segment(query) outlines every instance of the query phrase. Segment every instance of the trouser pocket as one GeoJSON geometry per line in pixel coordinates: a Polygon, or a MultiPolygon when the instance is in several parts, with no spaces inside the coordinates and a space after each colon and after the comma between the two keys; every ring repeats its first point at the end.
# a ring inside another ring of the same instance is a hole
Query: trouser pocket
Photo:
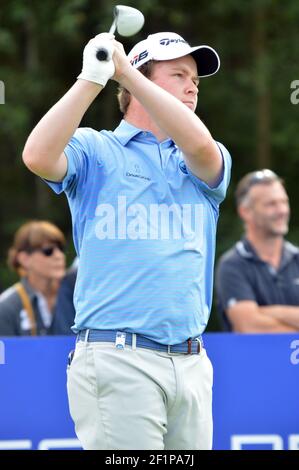
{"type": "Polygon", "coordinates": [[[67,362],[67,370],[69,370],[74,356],[75,350],[71,350],[68,355],[67,362]]]}

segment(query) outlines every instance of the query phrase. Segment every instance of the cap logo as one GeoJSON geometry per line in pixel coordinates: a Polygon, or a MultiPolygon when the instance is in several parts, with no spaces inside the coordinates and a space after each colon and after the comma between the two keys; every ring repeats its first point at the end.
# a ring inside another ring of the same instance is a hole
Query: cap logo
{"type": "Polygon", "coordinates": [[[160,40],[160,44],[163,45],[167,46],[172,43],[176,43],[175,44],[179,43],[183,43],[188,45],[188,44],[185,40],[181,39],[175,39],[165,38],[160,40]]]}
{"type": "Polygon", "coordinates": [[[146,58],[148,55],[148,51],[146,50],[137,55],[132,58],[131,61],[130,61],[133,66],[137,64],[142,60],[146,58]]]}

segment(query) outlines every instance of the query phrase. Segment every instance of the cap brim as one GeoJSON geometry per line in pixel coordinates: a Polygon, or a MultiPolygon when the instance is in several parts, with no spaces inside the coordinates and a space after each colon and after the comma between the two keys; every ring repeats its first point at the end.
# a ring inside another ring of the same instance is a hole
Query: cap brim
{"type": "Polygon", "coordinates": [[[199,77],[206,77],[210,76],[214,74],[219,70],[220,66],[220,59],[217,53],[214,49],[209,46],[202,45],[204,46],[192,47],[190,53],[193,57],[197,63],[198,73],[199,77]]]}
{"type": "Polygon", "coordinates": [[[161,52],[161,49],[156,50],[155,44],[150,44],[148,40],[144,40],[133,47],[128,56],[131,61],[134,60],[133,66],[138,68],[142,65],[150,60],[162,61],[175,59],[191,54],[197,63],[198,75],[200,77],[207,77],[216,73],[220,67],[220,60],[216,51],[209,46],[205,45],[191,47],[188,45],[182,49],[173,51],[173,48],[165,49],[161,52]]]}

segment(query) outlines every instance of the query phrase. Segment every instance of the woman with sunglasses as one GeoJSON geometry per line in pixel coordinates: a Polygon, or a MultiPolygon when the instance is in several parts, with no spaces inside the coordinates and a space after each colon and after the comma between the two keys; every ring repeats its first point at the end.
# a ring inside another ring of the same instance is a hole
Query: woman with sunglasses
{"type": "Polygon", "coordinates": [[[0,297],[0,336],[45,335],[49,333],[53,318],[53,314],[61,281],[65,274],[65,237],[58,227],[47,221],[30,221],[19,228],[14,237],[14,242],[8,252],[8,266],[18,273],[21,280],[3,292],[0,297]]]}

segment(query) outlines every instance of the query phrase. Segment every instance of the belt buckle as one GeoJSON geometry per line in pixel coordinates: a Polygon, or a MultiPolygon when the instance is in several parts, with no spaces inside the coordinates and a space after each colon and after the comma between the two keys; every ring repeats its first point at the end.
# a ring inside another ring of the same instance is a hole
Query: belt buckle
{"type": "MultiPolygon", "coordinates": [[[[187,341],[186,339],[187,347],[187,352],[181,353],[182,354],[187,355],[196,354],[200,354],[202,350],[202,343],[201,338],[195,338],[195,340],[192,340],[190,337],[187,341]],[[197,341],[197,350],[194,354],[192,351],[192,341],[197,341]]],[[[167,345],[167,353],[171,355],[172,354],[179,354],[171,351],[172,345],[167,345]]]]}
{"type": "Polygon", "coordinates": [[[198,341],[197,350],[197,354],[201,354],[203,346],[201,338],[196,338],[197,343],[198,341]]]}
{"type": "Polygon", "coordinates": [[[192,339],[190,338],[186,340],[187,346],[187,350],[186,352],[182,352],[182,354],[187,355],[191,355],[192,353],[192,339]]]}
{"type": "Polygon", "coordinates": [[[173,345],[167,345],[167,353],[171,355],[178,354],[182,354],[187,355],[192,354],[192,340],[190,337],[187,341],[186,339],[187,347],[187,352],[172,352],[171,349],[173,345]]]}
{"type": "Polygon", "coordinates": [[[201,338],[196,338],[193,340],[190,337],[187,341],[188,349],[186,355],[195,354],[200,354],[202,350],[202,345],[201,338]],[[197,351],[193,353],[192,350],[192,341],[195,341],[197,342],[197,351]]]}

